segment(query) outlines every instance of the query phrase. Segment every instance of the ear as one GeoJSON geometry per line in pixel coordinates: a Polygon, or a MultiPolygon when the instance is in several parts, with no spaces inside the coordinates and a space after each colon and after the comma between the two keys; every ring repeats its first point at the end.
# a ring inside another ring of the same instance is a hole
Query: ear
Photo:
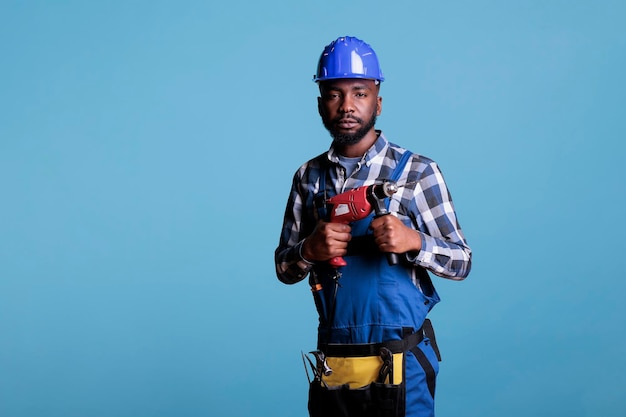
{"type": "Polygon", "coordinates": [[[318,112],[321,117],[323,117],[323,112],[322,99],[321,97],[317,97],[318,108],[318,112]]]}
{"type": "Polygon", "coordinates": [[[377,110],[376,115],[379,116],[382,112],[382,98],[383,97],[379,96],[377,98],[377,110]]]}

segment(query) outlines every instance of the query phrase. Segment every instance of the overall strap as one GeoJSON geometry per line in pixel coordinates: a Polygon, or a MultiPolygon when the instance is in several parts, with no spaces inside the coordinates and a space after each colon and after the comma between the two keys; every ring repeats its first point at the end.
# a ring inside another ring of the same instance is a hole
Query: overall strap
{"type": "Polygon", "coordinates": [[[319,219],[327,220],[328,216],[326,199],[327,201],[326,186],[326,171],[327,167],[325,163],[323,163],[320,169],[320,175],[319,188],[318,192],[314,197],[314,207],[317,212],[319,219]]]}
{"type": "MultiPolygon", "coordinates": [[[[391,176],[390,180],[396,182],[400,177],[407,163],[412,156],[412,152],[406,150],[398,162],[391,176]]],[[[388,210],[389,208],[389,204],[390,200],[386,198],[386,204],[388,210]]]]}
{"type": "Polygon", "coordinates": [[[408,161],[411,157],[413,153],[407,150],[402,156],[398,162],[398,163],[392,174],[392,177],[389,179],[396,182],[400,177],[408,161]]]}

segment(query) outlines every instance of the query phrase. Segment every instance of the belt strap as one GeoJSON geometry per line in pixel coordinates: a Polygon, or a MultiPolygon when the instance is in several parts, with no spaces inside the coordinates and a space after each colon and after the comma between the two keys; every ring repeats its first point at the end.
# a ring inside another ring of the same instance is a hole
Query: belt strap
{"type": "Polygon", "coordinates": [[[388,349],[393,353],[405,352],[418,345],[423,340],[424,336],[423,330],[421,328],[417,331],[400,340],[396,340],[379,343],[357,344],[320,344],[319,349],[324,352],[326,356],[333,357],[355,357],[376,356],[380,355],[380,349],[384,347],[388,349]]]}
{"type": "Polygon", "coordinates": [[[423,326],[423,330],[425,335],[429,338],[431,346],[433,349],[436,355],[439,362],[441,362],[442,361],[440,352],[437,343],[433,327],[431,322],[429,319],[425,319],[423,326]]]}

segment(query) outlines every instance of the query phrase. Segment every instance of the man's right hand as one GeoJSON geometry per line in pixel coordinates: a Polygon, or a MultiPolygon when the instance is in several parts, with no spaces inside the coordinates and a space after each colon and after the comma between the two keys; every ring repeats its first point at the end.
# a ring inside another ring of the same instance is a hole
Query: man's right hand
{"type": "Polygon", "coordinates": [[[344,224],[319,221],[314,231],[305,241],[302,247],[302,256],[306,259],[313,262],[326,261],[332,258],[346,255],[348,243],[351,239],[351,226],[344,224]]]}

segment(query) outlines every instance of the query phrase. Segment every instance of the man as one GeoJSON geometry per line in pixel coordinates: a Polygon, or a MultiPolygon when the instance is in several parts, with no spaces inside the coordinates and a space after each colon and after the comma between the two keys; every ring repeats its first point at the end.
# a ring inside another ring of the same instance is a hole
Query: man
{"type": "Polygon", "coordinates": [[[314,80],[319,85],[318,109],[323,122],[333,139],[330,149],[301,166],[294,176],[279,244],[275,253],[277,276],[283,283],[292,284],[309,277],[320,318],[318,330],[318,349],[310,363],[315,378],[311,383],[309,395],[310,416],[434,416],[434,394],[439,355],[430,323],[426,316],[439,299],[427,271],[446,278],[461,280],[468,275],[471,265],[471,252],[458,223],[449,192],[438,167],[433,161],[389,142],[374,125],[382,110],[382,99],[378,94],[383,77],[376,54],[368,44],[354,37],[340,37],[324,48],[314,80]],[[329,214],[333,210],[331,197],[356,188],[381,183],[386,180],[395,180],[399,190],[385,201],[392,215],[372,216],[347,224],[330,221],[329,214]],[[346,266],[332,266],[335,257],[345,257],[346,266]],[[390,262],[388,254],[398,254],[398,264],[390,262]]]}

